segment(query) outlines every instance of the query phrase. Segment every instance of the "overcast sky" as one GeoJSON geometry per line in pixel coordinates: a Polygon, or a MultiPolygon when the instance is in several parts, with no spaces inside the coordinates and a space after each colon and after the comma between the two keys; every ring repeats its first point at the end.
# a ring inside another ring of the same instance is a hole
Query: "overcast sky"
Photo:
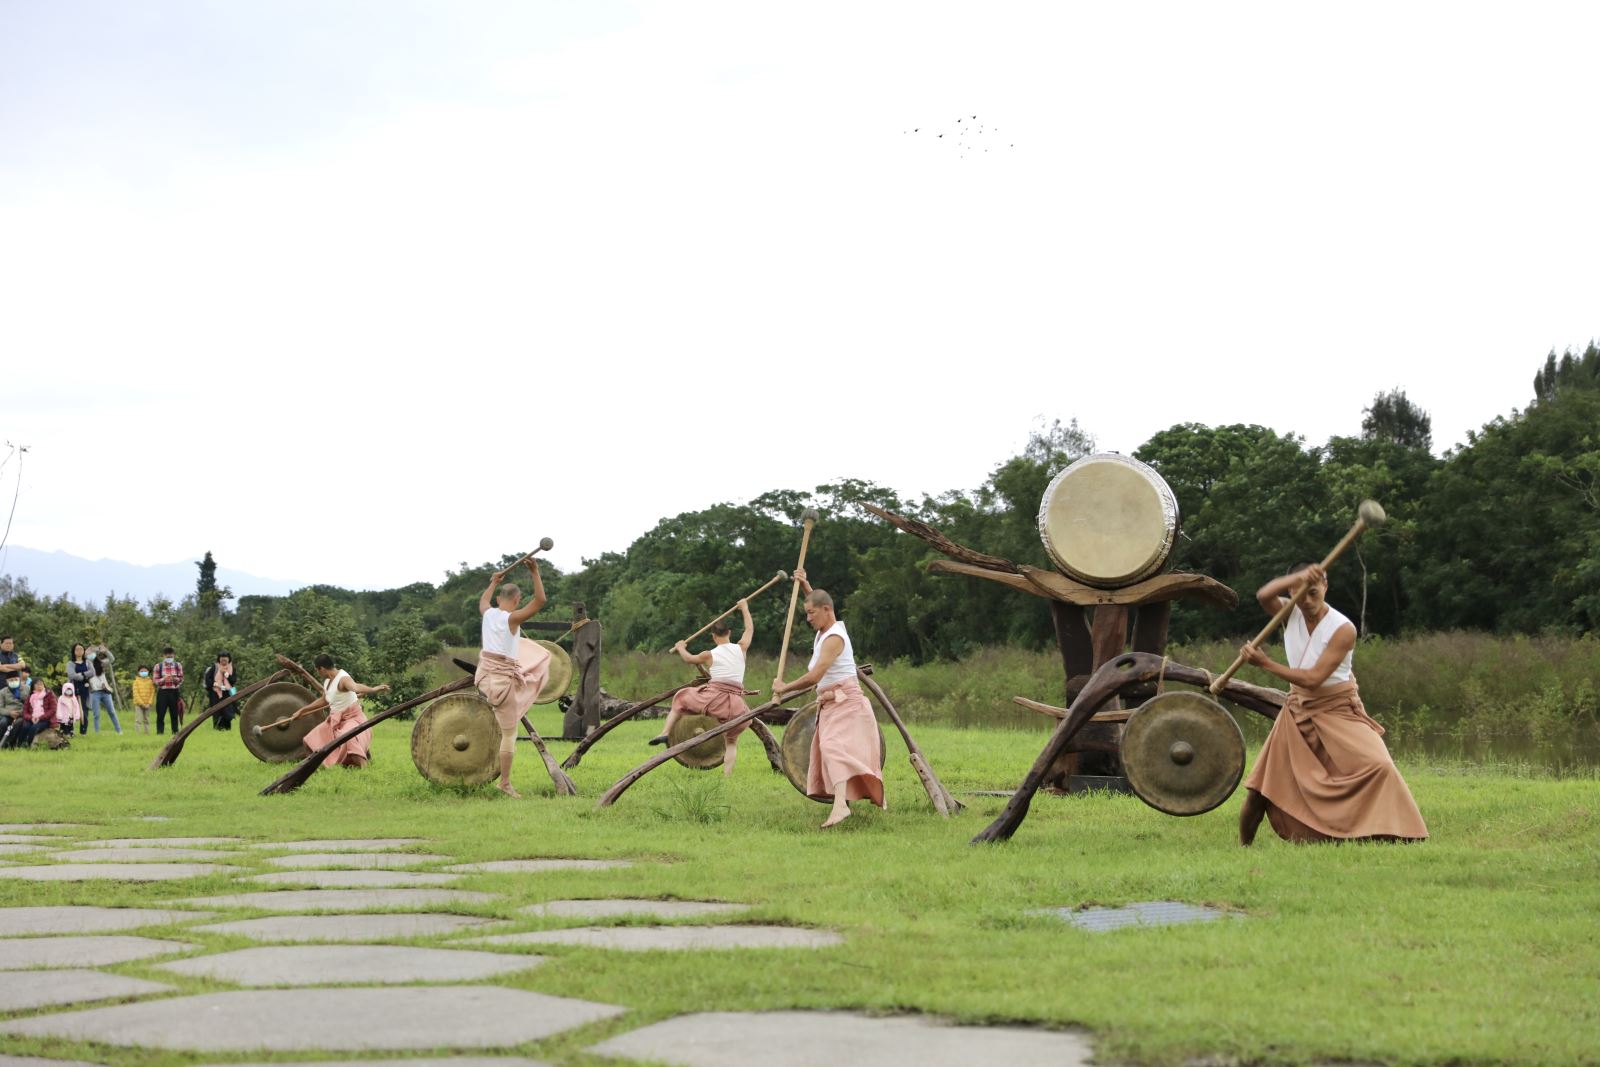
{"type": "MultiPolygon", "coordinates": [[[[1129,451],[1174,422],[1260,422],[1312,442],[1354,432],[1375,391],[1399,386],[1432,414],[1437,451],[1526,401],[1541,357],[1600,335],[1600,126],[1593,70],[1600,6],[1589,4],[786,4],[0,0],[0,437],[28,445],[11,542],[147,564],[195,557],[209,547],[225,565],[272,577],[364,587],[439,580],[446,568],[555,539],[559,566],[624,547],[663,516],[852,476],[914,494],[977,486],[1042,420],[1075,418],[1107,449],[1129,451]]],[[[0,472],[0,509],[17,488],[15,459],[0,472]]]]}

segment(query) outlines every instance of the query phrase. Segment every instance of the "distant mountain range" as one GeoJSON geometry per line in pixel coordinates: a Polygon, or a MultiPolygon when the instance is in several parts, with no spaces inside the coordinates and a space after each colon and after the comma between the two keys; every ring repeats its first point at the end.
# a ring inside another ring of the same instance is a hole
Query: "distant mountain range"
{"type": "MultiPolygon", "coordinates": [[[[198,573],[195,560],[148,566],[107,559],[89,560],[59,551],[48,552],[12,545],[5,548],[3,573],[14,578],[25,578],[35,593],[52,597],[64,594],[75,602],[102,605],[107,595],[130,596],[142,603],[163,594],[176,602],[195,590],[198,573]]],[[[307,584],[261,577],[219,566],[216,577],[219,585],[230,588],[235,597],[247,595],[284,595],[307,584]]]]}

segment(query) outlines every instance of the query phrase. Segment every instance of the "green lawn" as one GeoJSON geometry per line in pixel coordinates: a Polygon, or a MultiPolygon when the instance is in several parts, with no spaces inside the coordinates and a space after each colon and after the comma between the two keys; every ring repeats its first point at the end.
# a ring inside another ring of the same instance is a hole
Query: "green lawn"
{"type": "MultiPolygon", "coordinates": [[[[500,893],[497,904],[456,910],[517,920],[517,930],[571,924],[516,916],[517,906],[555,897],[654,896],[752,902],[747,920],[821,926],[841,931],[847,942],[832,950],[633,954],[542,945],[547,965],[494,983],[626,1005],[628,1016],[513,1051],[569,1066],[608,1063],[580,1051],[598,1039],[668,1016],[705,1009],[824,1008],[931,1012],[971,1022],[1083,1027],[1096,1037],[1102,1062],[1176,1063],[1203,1054],[1252,1062],[1595,1063],[1600,1042],[1600,786],[1592,779],[1549,780],[1446,767],[1402,766],[1435,837],[1420,846],[1289,847],[1269,835],[1247,851],[1233,841],[1238,799],[1198,819],[1165,817],[1130,797],[1039,799],[1018,837],[1004,846],[970,847],[967,842],[1000,808],[1001,799],[964,796],[970,808],[952,821],[934,816],[893,734],[887,770],[890,811],[865,811],[836,831],[816,831],[826,808],[799,797],[748,739],[733,783],[671,765],[647,777],[610,810],[596,811],[594,797],[653,750],[643,745],[659,723],[625,724],[573,772],[584,797],[556,799],[532,749],[520,745],[516,779],[526,800],[438,789],[420,777],[409,760],[409,723],[387,722],[376,731],[374,765],[364,772],[323,771],[292,797],[255,796],[281,769],[256,762],[233,735],[198,730],[175,767],[147,773],[158,738],[92,735],[63,752],[0,752],[0,822],[82,820],[73,837],[235,835],[253,838],[416,836],[459,862],[534,856],[626,857],[640,864],[612,871],[468,876],[459,887],[500,893]],[[1160,899],[1222,905],[1243,915],[1236,921],[1090,935],[1030,909],[1160,899]],[[173,822],[131,822],[145,814],[171,814],[173,822]]],[[[1037,753],[1042,733],[921,726],[917,737],[952,791],[1012,786],[1037,753]]],[[[63,903],[142,906],[229,890],[231,877],[158,884],[0,882],[0,906],[63,903]]],[[[137,1065],[243,1061],[260,1057],[147,1053],[6,1038],[5,1051],[137,1065]]],[[[203,992],[227,987],[132,964],[107,969],[203,992]]],[[[247,942],[162,928],[140,931],[232,950],[247,942]]],[[[537,726],[558,733],[555,709],[539,709],[537,726]]]]}

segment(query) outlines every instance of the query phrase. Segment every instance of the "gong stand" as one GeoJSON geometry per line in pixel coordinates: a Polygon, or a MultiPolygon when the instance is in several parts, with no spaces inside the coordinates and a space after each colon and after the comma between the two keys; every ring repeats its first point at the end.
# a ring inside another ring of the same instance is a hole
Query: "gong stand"
{"type": "MultiPolygon", "coordinates": [[[[1001,814],[987,827],[972,839],[972,843],[1008,840],[1024,821],[1035,793],[1044,786],[1061,757],[1072,750],[1074,739],[1101,707],[1125,692],[1165,681],[1205,688],[1215,679],[1209,672],[1167,660],[1164,656],[1143,652],[1123,653],[1099,668],[1084,684],[1001,814]]],[[[1220,695],[1269,719],[1275,719],[1285,698],[1284,692],[1229,679],[1220,695]]]]}
{"type": "Polygon", "coordinates": [[[171,765],[176,762],[189,735],[199,726],[218,712],[224,710],[270,684],[290,678],[293,671],[281,669],[268,677],[244,688],[234,695],[222,700],[191,719],[189,723],[173,735],[147,769],[152,770],[171,765]]]}
{"type": "MultiPolygon", "coordinates": [[[[1065,675],[1064,695],[1071,704],[1090,678],[1105,665],[1129,650],[1159,656],[1165,652],[1173,600],[1199,600],[1231,610],[1238,603],[1237,594],[1229,587],[1207,576],[1183,572],[1160,575],[1118,588],[1102,588],[1081,583],[1055,571],[1044,570],[983,553],[953,541],[932,526],[865,503],[869,511],[950,558],[930,560],[928,572],[981,578],[1048,600],[1065,675]]],[[[1085,771],[1109,775],[1121,785],[1119,755],[1123,715],[1118,694],[1112,694],[1106,713],[1085,732],[1074,730],[1073,744],[1059,753],[1043,783],[1051,791],[1068,792],[1085,771]]]]}

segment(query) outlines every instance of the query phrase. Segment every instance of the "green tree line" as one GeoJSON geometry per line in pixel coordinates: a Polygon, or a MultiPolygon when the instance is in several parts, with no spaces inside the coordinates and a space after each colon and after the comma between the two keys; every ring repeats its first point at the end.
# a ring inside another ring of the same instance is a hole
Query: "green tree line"
{"type": "MultiPolygon", "coordinates": [[[[1433,455],[1430,416],[1400,388],[1382,392],[1359,414],[1359,431],[1318,444],[1258,425],[1179,424],[1154,434],[1133,453],[1162,473],[1179,499],[1183,525],[1173,565],[1217,578],[1241,593],[1237,610],[1181,606],[1174,612],[1173,638],[1191,641],[1242,635],[1258,628],[1253,589],[1298,561],[1320,558],[1352,523],[1358,501],[1369,496],[1383,503],[1391,521],[1365,536],[1331,574],[1331,598],[1369,633],[1382,635],[1460,629],[1507,633],[1587,634],[1600,626],[1600,350],[1593,342],[1581,353],[1550,354],[1535,373],[1530,404],[1488,423],[1442,457],[1433,455]]],[[[724,503],[662,519],[622,552],[607,552],[569,575],[542,563],[553,618],[566,618],[574,600],[603,620],[608,648],[665,649],[795,560],[802,512],[815,507],[823,516],[812,534],[808,569],[815,583],[832,591],[864,655],[881,660],[958,658],[982,646],[1044,647],[1054,641],[1046,603],[988,582],[926,573],[932,549],[882,523],[862,506],[872,502],[932,524],[958,542],[1023,563],[1049,567],[1035,524],[1042,493],[1060,467],[1096,450],[1092,436],[1072,419],[1035,430],[1019,454],[998,463],[980,486],[910,500],[869,481],[851,479],[804,490],[773,490],[742,504],[724,503]]],[[[192,595],[181,602],[113,599],[92,607],[39,595],[19,580],[0,578],[0,632],[12,632],[35,660],[62,660],[73,641],[105,640],[126,664],[150,661],[167,642],[187,657],[194,676],[225,647],[252,677],[269,672],[275,650],[306,660],[328,650],[358,677],[391,682],[396,700],[421,690],[414,664],[443,647],[477,643],[477,599],[492,570],[515,559],[513,551],[495,561],[460,565],[441,581],[372,592],[313,585],[285,597],[245,596],[229,611],[208,552],[192,595]]],[[[782,585],[751,605],[762,643],[778,641],[787,602],[782,585]]]]}

